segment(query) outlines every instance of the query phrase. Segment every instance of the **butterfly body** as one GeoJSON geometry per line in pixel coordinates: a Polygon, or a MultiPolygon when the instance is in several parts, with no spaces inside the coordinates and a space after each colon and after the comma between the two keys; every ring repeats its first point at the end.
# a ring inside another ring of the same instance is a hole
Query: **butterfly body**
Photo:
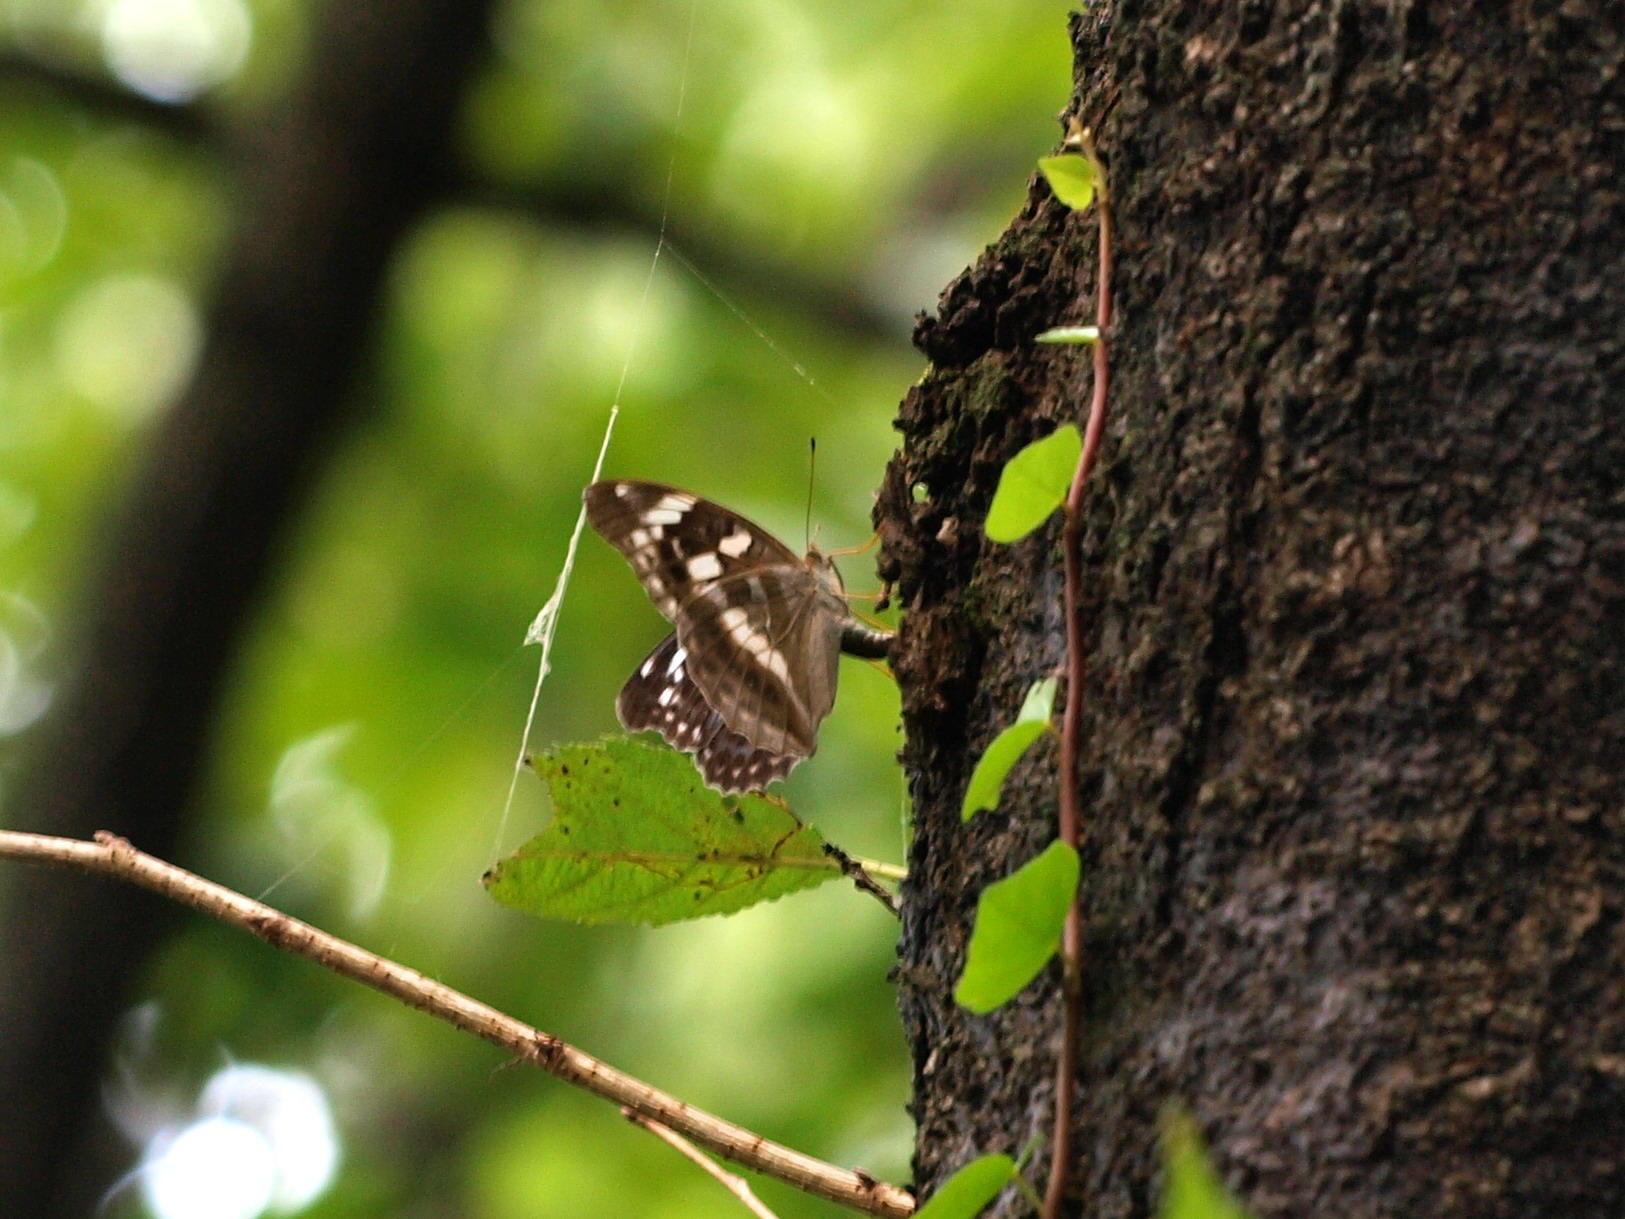
{"type": "Polygon", "coordinates": [[[851,613],[834,563],[815,548],[800,557],[765,530],[716,503],[667,485],[631,480],[607,480],[588,486],[584,497],[592,526],[626,556],[654,604],[676,628],[629,677],[617,701],[618,717],[629,730],[657,729],[675,747],[691,752],[709,784],[724,791],[760,790],[815,752],[817,729],[834,704],[841,651],[868,656],[884,656],[891,636],[862,626],[851,613]]]}

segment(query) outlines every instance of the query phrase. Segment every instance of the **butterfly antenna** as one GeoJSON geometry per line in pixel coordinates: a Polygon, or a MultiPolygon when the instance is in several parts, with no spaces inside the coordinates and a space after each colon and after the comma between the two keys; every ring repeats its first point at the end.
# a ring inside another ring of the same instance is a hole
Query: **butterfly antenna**
{"type": "Polygon", "coordinates": [[[807,549],[811,551],[811,518],[814,488],[814,479],[816,467],[816,437],[809,437],[809,479],[804,528],[807,549]]]}

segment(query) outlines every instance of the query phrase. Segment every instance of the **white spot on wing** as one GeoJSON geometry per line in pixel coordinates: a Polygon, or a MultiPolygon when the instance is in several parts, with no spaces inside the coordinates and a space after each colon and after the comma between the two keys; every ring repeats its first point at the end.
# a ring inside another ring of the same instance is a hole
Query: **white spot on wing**
{"type": "Polygon", "coordinates": [[[631,494],[632,488],[630,484],[623,482],[615,484],[614,491],[617,498],[626,498],[631,494]]]}
{"type": "Polygon", "coordinates": [[[699,554],[687,561],[687,571],[690,578],[696,580],[712,580],[721,576],[722,570],[721,563],[715,554],[699,554]]]}
{"type": "Polygon", "coordinates": [[[747,531],[739,529],[719,541],[717,547],[721,553],[731,558],[739,558],[749,549],[752,540],[751,536],[747,531]]]}
{"type": "Polygon", "coordinates": [[[781,681],[788,683],[788,668],[784,657],[777,649],[769,649],[761,659],[768,669],[781,681]]]}
{"type": "Polygon", "coordinates": [[[674,687],[669,686],[661,690],[657,698],[658,704],[663,707],[668,707],[676,697],[676,691],[674,687]]]}
{"type": "Polygon", "coordinates": [[[681,521],[687,509],[668,509],[657,506],[644,512],[641,517],[644,524],[653,526],[674,525],[681,521]]]}
{"type": "Polygon", "coordinates": [[[654,663],[652,655],[644,663],[639,670],[640,677],[648,678],[652,672],[654,663]]]}
{"type": "Polygon", "coordinates": [[[647,547],[651,540],[649,532],[643,529],[634,529],[628,533],[628,541],[634,549],[641,550],[647,547]]]}
{"type": "Polygon", "coordinates": [[[697,502],[696,497],[685,493],[667,493],[655,504],[655,509],[676,512],[679,517],[693,507],[697,502]]]}
{"type": "Polygon", "coordinates": [[[751,633],[748,627],[746,612],[738,607],[731,607],[721,612],[720,621],[723,627],[738,640],[742,642],[741,630],[747,635],[751,633]]]}

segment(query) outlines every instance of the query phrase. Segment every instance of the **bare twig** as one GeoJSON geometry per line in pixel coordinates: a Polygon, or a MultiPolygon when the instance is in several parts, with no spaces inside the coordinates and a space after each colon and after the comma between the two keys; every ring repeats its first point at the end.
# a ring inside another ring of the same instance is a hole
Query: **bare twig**
{"type": "Polygon", "coordinates": [[[837,863],[841,871],[852,880],[857,888],[876,897],[894,917],[900,917],[900,911],[895,897],[878,882],[862,862],[854,859],[832,843],[827,841],[823,843],[823,851],[837,863]]]}
{"type": "Polygon", "coordinates": [[[778,1144],[678,1100],[554,1037],[394,962],[378,956],[236,892],[143,853],[115,835],[99,832],[94,843],[0,830],[0,857],[57,864],[130,881],[251,933],[275,947],[297,954],[483,1039],[561,1079],[660,1123],[720,1156],[825,1199],[873,1215],[899,1219],[912,1214],[916,1204],[909,1192],[853,1170],[839,1168],[778,1144]]]}
{"type": "Polygon", "coordinates": [[[621,1112],[627,1120],[663,1140],[719,1182],[759,1219],[777,1219],[776,1215],[759,1200],[744,1179],[723,1169],[691,1143],[660,1123],[623,1106],[621,1112]]]}
{"type": "MultiPolygon", "coordinates": [[[[1076,125],[1069,137],[1096,166],[1099,247],[1097,278],[1097,337],[1094,343],[1093,393],[1079,462],[1067,495],[1063,531],[1067,641],[1067,689],[1060,746],[1060,839],[1076,850],[1079,839],[1078,760],[1082,697],[1087,661],[1080,617],[1082,513],[1083,491],[1097,458],[1106,417],[1109,383],[1108,332],[1112,311],[1111,211],[1106,178],[1088,131],[1076,125]]],[[[1043,1219],[1059,1219],[1071,1169],[1073,1099],[1083,1000],[1081,983],[1084,949],[1080,904],[1075,894],[1064,922],[1061,951],[1063,966],[1063,1030],[1056,1075],[1055,1122],[1051,1168],[1044,1201],[1043,1219]]]]}

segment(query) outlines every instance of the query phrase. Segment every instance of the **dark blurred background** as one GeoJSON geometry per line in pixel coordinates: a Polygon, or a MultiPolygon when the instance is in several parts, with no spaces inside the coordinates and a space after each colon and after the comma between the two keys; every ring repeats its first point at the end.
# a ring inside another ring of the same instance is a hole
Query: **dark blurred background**
{"type": "MultiPolygon", "coordinates": [[[[876,903],[835,885],[729,918],[651,931],[546,925],[497,908],[479,888],[480,872],[545,822],[545,804],[528,774],[502,813],[538,658],[520,640],[552,586],[616,389],[623,409],[606,470],[681,484],[731,505],[801,545],[809,436],[819,439],[813,522],[825,547],[863,543],[897,401],[922,368],[907,339],[914,315],[998,233],[1022,201],[1034,159],[1052,147],[1070,79],[1063,3],[1009,0],[547,4],[496,4],[455,87],[448,153],[408,183],[415,201],[354,335],[337,334],[346,373],[330,440],[312,448],[230,642],[218,710],[207,699],[205,778],[174,832],[173,851],[186,865],[464,989],[703,1106],[827,1159],[907,1180],[909,1067],[887,980],[897,928],[876,903]],[[661,225],[673,247],[653,265],[661,225]]],[[[258,138],[298,104],[330,124],[345,56],[324,54],[346,7],[281,0],[0,0],[0,825],[32,827],[24,769],[75,685],[76,642],[119,577],[101,545],[172,411],[208,369],[247,226],[337,204],[286,192],[305,143],[258,138]]],[[[739,1204],[601,1103],[500,1061],[490,1049],[199,917],[175,919],[137,966],[112,1047],[83,1045],[118,1152],[86,1160],[109,1216],[228,1219],[265,1213],[485,1217],[734,1215],[739,1204]]],[[[892,682],[850,661],[818,755],[786,787],[795,808],[853,853],[900,861],[907,832],[892,682]]],[[[588,534],[565,612],[532,743],[590,738],[612,729],[617,685],[664,630],[620,558],[588,534]]],[[[767,1183],[762,1193],[786,1217],[835,1211],[767,1183]]],[[[868,558],[844,561],[849,587],[873,586],[868,558]]],[[[0,936],[27,938],[27,912],[14,910],[0,936]]],[[[260,270],[298,282],[305,260],[260,270]]]]}

